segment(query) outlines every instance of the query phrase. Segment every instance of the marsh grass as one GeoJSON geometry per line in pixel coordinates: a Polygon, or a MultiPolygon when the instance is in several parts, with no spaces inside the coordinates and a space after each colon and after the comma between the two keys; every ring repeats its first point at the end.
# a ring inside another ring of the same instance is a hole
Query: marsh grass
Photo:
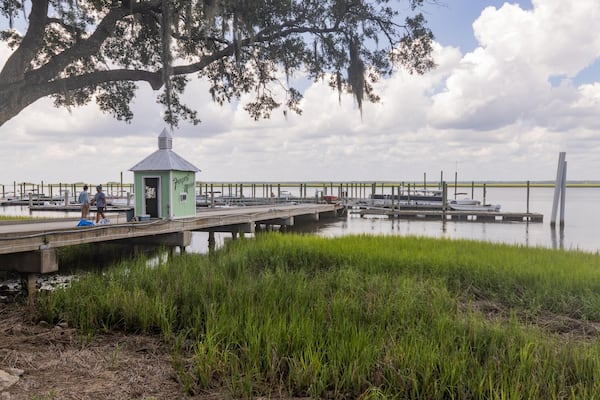
{"type": "Polygon", "coordinates": [[[191,392],[220,388],[240,397],[268,396],[280,394],[318,398],[412,398],[445,399],[593,398],[600,390],[600,348],[595,338],[553,333],[536,323],[538,317],[552,315],[589,323],[600,322],[600,257],[591,254],[509,246],[470,241],[388,236],[352,236],[330,239],[307,236],[269,234],[234,242],[210,256],[185,255],[151,267],[143,258],[121,263],[103,272],[73,283],[72,287],[40,297],[38,307],[39,319],[66,320],[86,334],[116,330],[160,334],[173,350],[173,362],[185,390],[191,392]],[[483,302],[497,305],[503,315],[492,318],[473,305],[483,302]]]}

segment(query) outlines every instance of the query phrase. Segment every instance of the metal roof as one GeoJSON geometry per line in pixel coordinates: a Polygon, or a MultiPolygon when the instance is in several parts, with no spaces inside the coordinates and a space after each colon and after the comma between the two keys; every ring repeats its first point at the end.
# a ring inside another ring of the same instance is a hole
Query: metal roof
{"type": "Polygon", "coordinates": [[[165,127],[158,138],[159,149],[132,167],[130,171],[159,171],[169,170],[188,171],[199,172],[200,170],[177,154],[171,149],[172,145],[172,137],[165,127]]]}

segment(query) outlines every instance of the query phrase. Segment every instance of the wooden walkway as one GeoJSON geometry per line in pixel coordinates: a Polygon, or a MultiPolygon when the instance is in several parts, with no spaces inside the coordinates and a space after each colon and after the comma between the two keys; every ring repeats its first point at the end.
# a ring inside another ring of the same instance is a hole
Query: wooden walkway
{"type": "Polygon", "coordinates": [[[367,208],[369,209],[351,210],[349,214],[358,214],[362,217],[369,216],[386,216],[390,218],[451,220],[460,221],[487,222],[528,222],[539,223],[543,222],[543,215],[538,213],[499,212],[485,211],[461,211],[449,210],[445,211],[439,210],[411,210],[380,208],[367,208]]]}
{"type": "Polygon", "coordinates": [[[119,219],[113,219],[110,224],[87,227],[77,227],[78,220],[70,219],[0,224],[0,270],[28,273],[45,273],[58,271],[56,249],[61,247],[96,242],[125,241],[135,244],[153,244],[174,247],[184,247],[190,244],[192,231],[251,233],[255,231],[257,225],[293,225],[304,220],[313,221],[328,217],[335,217],[344,207],[337,204],[299,204],[297,205],[284,205],[229,208],[212,208],[197,212],[196,217],[183,219],[167,220],[158,219],[145,222],[127,222],[119,223],[119,219]]]}

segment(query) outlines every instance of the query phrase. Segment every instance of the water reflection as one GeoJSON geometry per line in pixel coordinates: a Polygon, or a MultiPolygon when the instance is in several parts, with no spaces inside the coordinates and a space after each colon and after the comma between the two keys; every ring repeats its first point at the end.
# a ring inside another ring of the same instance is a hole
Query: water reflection
{"type": "Polygon", "coordinates": [[[552,248],[555,249],[564,249],[564,227],[561,226],[558,230],[555,226],[551,226],[550,230],[551,234],[551,238],[552,248]]]}
{"type": "Polygon", "coordinates": [[[598,244],[594,235],[586,236],[582,234],[575,234],[569,229],[569,235],[565,235],[565,229],[551,230],[549,224],[525,222],[490,222],[435,220],[418,220],[392,219],[377,217],[362,218],[353,214],[342,220],[316,223],[292,227],[288,231],[304,233],[310,233],[325,237],[333,237],[354,234],[360,234],[412,236],[422,236],[455,239],[468,239],[532,247],[542,247],[556,249],[573,249],[594,252],[598,251],[598,244]]]}

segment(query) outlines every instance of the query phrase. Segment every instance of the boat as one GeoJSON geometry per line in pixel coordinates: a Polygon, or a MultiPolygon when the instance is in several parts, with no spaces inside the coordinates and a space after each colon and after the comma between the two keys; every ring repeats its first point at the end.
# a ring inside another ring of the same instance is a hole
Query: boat
{"type": "Polygon", "coordinates": [[[380,194],[372,194],[370,197],[370,206],[373,207],[389,208],[393,207],[423,209],[441,209],[443,204],[443,194],[441,190],[428,190],[424,189],[405,192],[401,192],[400,195],[380,194]]]}
{"type": "MultiPolygon", "coordinates": [[[[370,197],[370,202],[368,206],[376,208],[390,208],[394,207],[398,208],[424,210],[434,210],[443,208],[443,194],[441,190],[427,190],[423,189],[405,193],[401,191],[400,195],[380,194],[372,194],[370,197]]],[[[482,204],[481,201],[465,197],[447,201],[448,209],[459,211],[485,211],[496,212],[500,211],[501,206],[498,204],[482,204]]],[[[463,195],[466,193],[459,193],[463,195]]]]}
{"type": "Polygon", "coordinates": [[[134,194],[129,194],[124,196],[108,195],[106,197],[106,203],[108,206],[119,207],[129,207],[134,205],[135,203],[135,199],[134,194]]]}
{"type": "Polygon", "coordinates": [[[326,195],[322,196],[322,201],[325,203],[330,204],[334,204],[339,202],[339,200],[338,196],[332,195],[326,195]]]}
{"type": "Polygon", "coordinates": [[[448,203],[448,208],[457,211],[480,211],[499,212],[502,206],[498,204],[481,204],[481,202],[477,200],[467,199],[462,199],[460,200],[453,200],[448,203]]]}

